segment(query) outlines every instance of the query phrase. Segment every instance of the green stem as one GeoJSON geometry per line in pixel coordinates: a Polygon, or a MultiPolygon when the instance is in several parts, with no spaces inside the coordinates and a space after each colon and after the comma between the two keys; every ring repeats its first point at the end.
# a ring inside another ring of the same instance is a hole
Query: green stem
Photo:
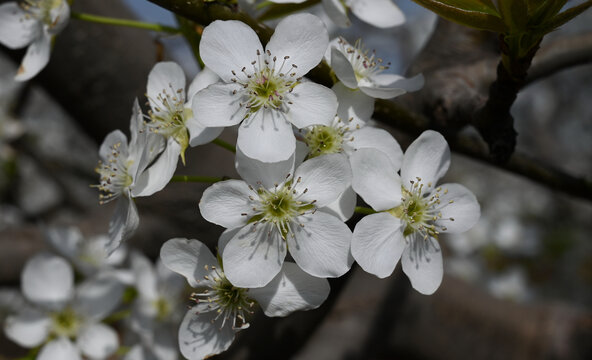
{"type": "Polygon", "coordinates": [[[217,138],[212,141],[212,143],[213,143],[230,151],[234,153],[236,153],[236,147],[233,145],[224,141],[219,138],[217,138]]]}
{"type": "Polygon", "coordinates": [[[216,177],[201,176],[181,175],[174,175],[171,180],[173,182],[187,182],[208,183],[215,183],[224,180],[224,178],[216,177]]]}
{"type": "Polygon", "coordinates": [[[355,212],[361,214],[368,215],[376,213],[376,211],[370,208],[358,206],[355,207],[355,212]]]}
{"type": "Polygon", "coordinates": [[[126,19],[120,19],[89,14],[75,12],[71,12],[71,16],[72,18],[81,20],[109,25],[124,26],[149,30],[174,34],[178,34],[181,32],[179,29],[159,24],[150,23],[126,19]]]}

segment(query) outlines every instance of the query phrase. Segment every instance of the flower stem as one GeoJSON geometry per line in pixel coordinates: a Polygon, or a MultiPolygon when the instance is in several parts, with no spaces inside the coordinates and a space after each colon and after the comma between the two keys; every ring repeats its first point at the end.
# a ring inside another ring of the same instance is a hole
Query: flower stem
{"type": "Polygon", "coordinates": [[[355,212],[361,214],[367,215],[376,213],[376,211],[370,208],[358,206],[355,207],[355,212]]]}
{"type": "Polygon", "coordinates": [[[224,180],[224,178],[216,177],[201,176],[181,175],[174,175],[171,180],[173,182],[187,182],[208,183],[215,183],[224,180]]]}
{"type": "Polygon", "coordinates": [[[213,143],[230,151],[234,153],[236,153],[236,147],[233,145],[224,141],[219,138],[217,138],[212,141],[212,143],[213,143]]]}
{"type": "Polygon", "coordinates": [[[174,34],[178,34],[182,31],[176,28],[164,25],[144,22],[126,19],[120,19],[89,14],[75,12],[71,12],[71,17],[76,19],[103,24],[120,26],[124,26],[143,29],[174,34]]]}

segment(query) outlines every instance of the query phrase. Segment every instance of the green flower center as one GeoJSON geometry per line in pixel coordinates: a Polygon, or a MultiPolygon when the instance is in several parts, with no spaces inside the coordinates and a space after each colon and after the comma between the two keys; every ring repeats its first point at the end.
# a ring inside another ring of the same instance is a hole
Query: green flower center
{"type": "Polygon", "coordinates": [[[159,297],[158,299],[154,300],[152,304],[156,310],[156,317],[158,321],[164,321],[168,318],[171,313],[172,309],[169,303],[165,298],[159,297]]]}
{"type": "MultiPolygon", "coordinates": [[[[272,224],[280,233],[283,239],[286,239],[289,234],[293,233],[292,228],[292,224],[295,219],[306,212],[315,209],[314,201],[309,203],[298,200],[297,191],[294,190],[293,181],[288,182],[271,190],[261,188],[256,191],[259,197],[259,204],[255,207],[256,213],[248,222],[255,224],[260,222],[272,224]]],[[[302,180],[298,179],[296,185],[302,180]]],[[[304,192],[308,191],[305,188],[304,192]]]]}
{"type": "Polygon", "coordinates": [[[186,125],[186,121],[194,116],[191,108],[184,108],[184,89],[173,89],[172,87],[168,90],[164,88],[153,102],[161,105],[155,107],[149,111],[149,116],[151,120],[147,125],[153,132],[158,133],[166,137],[172,137],[175,141],[181,145],[181,158],[184,165],[185,163],[185,151],[189,145],[189,134],[186,125]]]}
{"type": "Polygon", "coordinates": [[[338,153],[343,150],[344,134],[343,128],[339,128],[321,125],[312,127],[310,131],[307,132],[304,139],[309,148],[309,159],[320,155],[327,154],[338,153]]]}
{"type": "Polygon", "coordinates": [[[71,308],[67,308],[59,312],[51,314],[51,333],[56,336],[60,337],[62,336],[72,338],[76,337],[79,331],[82,324],[82,320],[71,308]]]}

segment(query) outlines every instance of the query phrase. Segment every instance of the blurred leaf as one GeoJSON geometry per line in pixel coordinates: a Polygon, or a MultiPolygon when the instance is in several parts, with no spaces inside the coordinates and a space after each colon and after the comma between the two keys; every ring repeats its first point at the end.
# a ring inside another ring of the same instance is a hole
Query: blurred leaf
{"type": "Polygon", "coordinates": [[[528,8],[525,0],[498,0],[498,4],[502,19],[509,29],[510,33],[523,31],[526,30],[526,25],[528,18],[528,8]]]}
{"type": "MultiPolygon", "coordinates": [[[[529,5],[529,11],[530,15],[528,20],[529,26],[533,27],[541,24],[552,17],[559,13],[561,9],[565,4],[568,0],[551,1],[547,0],[542,2],[537,8],[533,5],[529,5]]],[[[530,0],[530,2],[541,2],[541,0],[530,0]]]]}
{"type": "Polygon", "coordinates": [[[549,21],[543,25],[543,31],[546,33],[550,32],[566,23],[586,10],[592,5],[592,0],[589,0],[579,5],[571,8],[557,15],[549,21]]]}
{"type": "Polygon", "coordinates": [[[481,30],[485,30],[500,33],[505,33],[507,28],[490,0],[412,0],[420,5],[434,12],[440,16],[451,21],[467,26],[481,30]]]}

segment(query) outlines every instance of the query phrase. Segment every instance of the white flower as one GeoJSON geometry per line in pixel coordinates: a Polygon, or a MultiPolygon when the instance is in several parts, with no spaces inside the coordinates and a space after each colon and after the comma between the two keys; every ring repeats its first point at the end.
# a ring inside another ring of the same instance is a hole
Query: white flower
{"type": "Polygon", "coordinates": [[[81,359],[81,355],[94,359],[105,359],[118,349],[118,336],[114,330],[99,322],[112,312],[119,303],[123,292],[123,286],[115,280],[108,278],[96,278],[85,281],[74,289],[74,274],[69,264],[61,258],[53,255],[42,253],[27,261],[21,277],[21,288],[26,299],[38,307],[27,307],[20,313],[7,317],[4,326],[6,336],[23,347],[32,348],[42,345],[36,360],[70,360],[81,359]]]}
{"type": "Polygon", "coordinates": [[[99,150],[100,160],[96,170],[100,175],[100,183],[96,187],[101,191],[100,200],[101,204],[117,199],[118,201],[115,212],[109,224],[109,234],[110,240],[106,247],[107,253],[111,254],[122,242],[131,236],[139,224],[138,211],[132,198],[139,196],[148,196],[162,189],[170,179],[170,175],[161,170],[170,162],[168,158],[161,156],[154,162],[155,158],[160,154],[164,147],[165,141],[163,137],[146,129],[137,99],[134,104],[130,125],[131,139],[128,146],[127,138],[123,132],[116,130],[107,135],[99,150]]]}
{"type": "MultiPolygon", "coordinates": [[[[161,249],[160,255],[163,262],[168,268],[186,277],[190,285],[196,289],[191,298],[196,304],[186,313],[179,330],[179,344],[181,352],[188,359],[202,359],[225,351],[233,341],[236,332],[248,327],[247,317],[254,311],[255,304],[259,304],[267,316],[286,316],[294,311],[314,309],[321,305],[329,294],[329,283],[324,279],[315,278],[303,272],[293,263],[285,262],[280,270],[267,286],[254,289],[236,287],[227,279],[222,266],[205,245],[198,241],[176,238],[166,242],[161,249]]],[[[226,242],[224,234],[219,244],[222,250],[226,242]]]]}
{"type": "Polygon", "coordinates": [[[192,106],[195,116],[206,126],[230,126],[242,123],[239,129],[237,144],[247,156],[266,162],[275,162],[288,159],[295,150],[295,140],[291,125],[301,128],[313,125],[329,123],[334,117],[337,107],[336,97],[330,89],[309,81],[303,81],[302,77],[321,61],[328,45],[328,33],[321,20],[311,14],[299,14],[286,17],[278,25],[264,51],[255,32],[241,21],[215,21],[205,28],[200,45],[200,53],[205,64],[223,80],[224,84],[213,84],[195,95],[192,106]]]}
{"type": "Polygon", "coordinates": [[[405,16],[395,4],[390,0],[322,0],[322,4],[327,14],[335,24],[341,27],[349,27],[351,24],[348,15],[349,10],[360,19],[367,23],[380,28],[388,28],[403,24],[405,21],[405,16]]]}
{"type": "Polygon", "coordinates": [[[443,232],[458,233],[466,231],[476,223],[480,215],[480,207],[473,194],[466,188],[458,184],[444,184],[436,187],[436,182],[444,175],[450,165],[450,152],[446,141],[438,132],[426,131],[411,144],[405,153],[401,169],[401,177],[397,173],[398,169],[384,153],[371,149],[360,149],[351,156],[353,175],[352,187],[378,213],[366,216],[356,225],[352,241],[352,254],[361,267],[366,271],[383,278],[391,275],[400,257],[402,262],[402,267],[416,290],[424,294],[431,294],[439,287],[443,274],[442,256],[438,242],[439,234],[443,232]]]}
{"type": "Polygon", "coordinates": [[[47,64],[49,60],[53,37],[66,26],[70,16],[70,10],[66,0],[24,0],[19,2],[11,2],[0,5],[0,43],[12,49],[22,48],[28,46],[27,52],[19,68],[15,79],[21,81],[28,80],[38,74],[47,64]]]}
{"type": "Polygon", "coordinates": [[[168,159],[167,167],[161,170],[172,177],[176,167],[179,154],[185,164],[185,150],[189,145],[196,146],[210,142],[222,132],[223,128],[207,128],[197,121],[191,108],[191,100],[196,93],[211,84],[218,82],[219,78],[207,68],[198,73],[190,85],[188,91],[185,90],[185,75],[180,66],[173,62],[160,62],[155,65],[148,76],[147,89],[147,96],[151,109],[149,113],[150,122],[146,124],[150,130],[165,136],[168,140],[166,148],[162,156],[168,159]],[[187,98],[184,96],[187,91],[187,98]]]}
{"type": "Polygon", "coordinates": [[[45,236],[50,245],[61,255],[70,260],[77,270],[79,271],[86,277],[95,276],[112,276],[124,283],[128,284],[132,282],[131,275],[128,271],[120,269],[116,269],[116,266],[121,265],[127,256],[127,251],[125,247],[120,247],[109,257],[106,250],[106,246],[110,240],[107,235],[99,235],[85,238],[78,228],[74,227],[53,227],[46,230],[45,236]]]}
{"type": "Polygon", "coordinates": [[[182,296],[186,286],[183,278],[167,268],[159,260],[154,267],[145,256],[135,251],[131,256],[131,266],[135,276],[138,296],[134,302],[130,324],[132,330],[139,335],[143,349],[141,351],[151,355],[160,360],[174,360],[178,358],[178,342],[175,333],[185,312],[182,296]]]}
{"type": "Polygon", "coordinates": [[[233,284],[240,287],[261,287],[270,282],[280,270],[288,250],[298,266],[311,275],[319,277],[338,277],[348,271],[353,261],[350,252],[351,231],[339,218],[316,209],[325,207],[335,201],[351,183],[351,170],[346,157],[341,154],[330,154],[305,161],[294,171],[294,158],[278,163],[264,163],[248,158],[237,148],[237,170],[245,181],[230,180],[217,183],[205,190],[199,205],[202,216],[209,221],[227,228],[237,230],[227,246],[221,251],[226,275],[233,284]]]}
{"type": "Polygon", "coordinates": [[[358,92],[358,96],[364,96],[364,94],[373,98],[389,99],[406,93],[406,92],[419,90],[423,87],[424,77],[420,74],[408,79],[399,75],[382,73],[389,68],[390,64],[383,64],[382,59],[376,57],[374,51],[370,52],[364,49],[360,40],[356,41],[355,45],[351,46],[344,38],[337,38],[332,41],[325,55],[326,61],[330,64],[339,80],[347,87],[351,89],[359,89],[363,94],[358,92]]]}

